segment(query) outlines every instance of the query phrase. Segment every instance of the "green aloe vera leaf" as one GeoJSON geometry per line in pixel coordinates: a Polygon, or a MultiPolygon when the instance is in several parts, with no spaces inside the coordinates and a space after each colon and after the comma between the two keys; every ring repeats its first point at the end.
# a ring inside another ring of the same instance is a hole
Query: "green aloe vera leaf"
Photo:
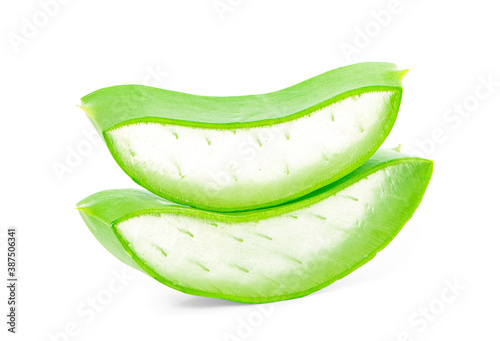
{"type": "Polygon", "coordinates": [[[250,303],[259,303],[290,299],[308,295],[347,275],[371,259],[392,240],[413,214],[421,201],[432,173],[433,163],[428,160],[406,156],[394,151],[378,151],[370,160],[347,176],[298,200],[280,206],[252,211],[225,213],[208,211],[172,203],[143,190],[107,190],[92,195],[77,204],[79,211],[94,236],[113,254],[125,263],[141,270],[169,287],[190,294],[250,303]]]}
{"type": "Polygon", "coordinates": [[[333,182],[346,175],[369,159],[387,137],[395,121],[402,96],[402,79],[406,71],[397,70],[395,65],[387,63],[363,63],[332,70],[285,89],[267,94],[229,97],[206,97],[137,85],[125,85],[101,89],[82,98],[82,106],[103,138],[116,161],[135,182],[152,192],[171,201],[214,211],[241,211],[277,205],[300,197],[333,182]]]}

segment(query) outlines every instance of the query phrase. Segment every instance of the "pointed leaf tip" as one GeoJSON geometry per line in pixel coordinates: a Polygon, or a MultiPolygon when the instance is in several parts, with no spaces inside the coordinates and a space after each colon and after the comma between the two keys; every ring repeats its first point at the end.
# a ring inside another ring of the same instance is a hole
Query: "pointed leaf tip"
{"type": "Polygon", "coordinates": [[[412,70],[413,69],[403,69],[405,70],[400,70],[400,79],[403,79],[406,75],[406,74],[412,70]]]}
{"type": "Polygon", "coordinates": [[[400,144],[396,147],[391,149],[399,153],[400,151],[401,153],[401,144],[400,144]]]}

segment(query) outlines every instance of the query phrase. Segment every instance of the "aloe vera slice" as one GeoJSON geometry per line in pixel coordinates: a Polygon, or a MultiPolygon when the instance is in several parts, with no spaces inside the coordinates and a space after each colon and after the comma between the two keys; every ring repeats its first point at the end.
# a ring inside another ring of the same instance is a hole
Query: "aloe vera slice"
{"type": "Polygon", "coordinates": [[[82,107],[103,137],[117,163],[137,183],[155,194],[172,201],[210,210],[223,211],[235,211],[253,209],[280,204],[307,194],[344,176],[368,160],[387,137],[395,121],[402,96],[401,80],[405,72],[397,70],[395,65],[386,63],[362,63],[330,71],[283,90],[261,95],[226,97],[204,97],[138,85],[116,86],[99,90],[82,98],[82,107]]]}
{"type": "Polygon", "coordinates": [[[268,302],[304,296],[320,289],[345,276],[371,259],[392,240],[412,215],[421,201],[432,173],[432,162],[424,159],[408,157],[393,151],[379,151],[365,164],[344,178],[301,199],[281,206],[252,211],[227,213],[211,212],[171,203],[143,190],[108,190],[90,196],[77,204],[81,215],[94,235],[108,250],[125,263],[139,269],[168,286],[190,294],[250,303],[268,302]]]}

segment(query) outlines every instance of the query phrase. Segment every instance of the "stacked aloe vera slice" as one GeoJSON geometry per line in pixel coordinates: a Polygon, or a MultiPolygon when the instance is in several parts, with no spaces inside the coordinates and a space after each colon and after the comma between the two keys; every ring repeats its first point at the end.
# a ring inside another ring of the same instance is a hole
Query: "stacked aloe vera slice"
{"type": "Polygon", "coordinates": [[[262,95],[226,97],[206,97],[136,85],[117,86],[98,90],[82,98],[82,106],[101,135],[118,164],[137,183],[148,190],[106,190],[92,195],[78,203],[80,214],[97,240],[121,261],[148,274],[166,285],[186,293],[250,303],[260,303],[301,297],[321,289],[363,265],[390,242],[413,214],[421,201],[431,176],[433,164],[428,160],[407,156],[393,150],[378,150],[394,124],[401,100],[403,71],[388,63],[361,63],[333,70],[282,90],[262,95]]]}

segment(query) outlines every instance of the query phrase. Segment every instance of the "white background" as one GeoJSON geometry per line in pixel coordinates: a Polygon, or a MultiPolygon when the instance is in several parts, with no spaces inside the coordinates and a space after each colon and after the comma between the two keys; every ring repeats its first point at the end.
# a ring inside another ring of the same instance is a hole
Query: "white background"
{"type": "Polygon", "coordinates": [[[0,289],[1,335],[13,340],[77,340],[411,340],[499,340],[500,303],[498,193],[500,183],[498,159],[500,86],[499,9],[495,1],[367,0],[354,1],[222,0],[216,4],[229,6],[223,14],[216,12],[213,0],[193,1],[70,0],[50,10],[51,16],[40,14],[46,0],[2,1],[0,7],[1,45],[1,165],[0,169],[1,281],[5,283],[5,234],[8,226],[19,228],[19,298],[18,335],[6,333],[7,291],[0,289]],[[388,61],[413,70],[405,77],[403,101],[395,127],[384,145],[390,147],[402,144],[404,152],[435,159],[435,172],[423,203],[399,235],[375,259],[342,280],[308,297],[269,305],[245,305],[181,294],[121,264],[94,239],[74,208],[79,200],[102,189],[137,187],[117,166],[102,142],[92,143],[84,133],[94,128],[78,107],[80,97],[105,86],[131,83],[148,84],[184,92],[209,95],[240,95],[278,90],[334,68],[361,61],[388,61]],[[444,300],[440,297],[451,281],[460,286],[444,300]],[[67,160],[72,150],[88,148],[71,162],[67,160]],[[62,163],[70,168],[63,175],[53,169],[62,163]],[[90,308],[87,301],[97,297],[98,310],[90,308]],[[116,273],[134,276],[115,283],[116,273]],[[493,83],[488,92],[482,84],[489,79],[493,83]],[[107,287],[113,283],[117,290],[110,294],[107,287]],[[29,32],[29,22],[39,26],[29,32]],[[248,321],[256,327],[243,328],[248,321]]]}

